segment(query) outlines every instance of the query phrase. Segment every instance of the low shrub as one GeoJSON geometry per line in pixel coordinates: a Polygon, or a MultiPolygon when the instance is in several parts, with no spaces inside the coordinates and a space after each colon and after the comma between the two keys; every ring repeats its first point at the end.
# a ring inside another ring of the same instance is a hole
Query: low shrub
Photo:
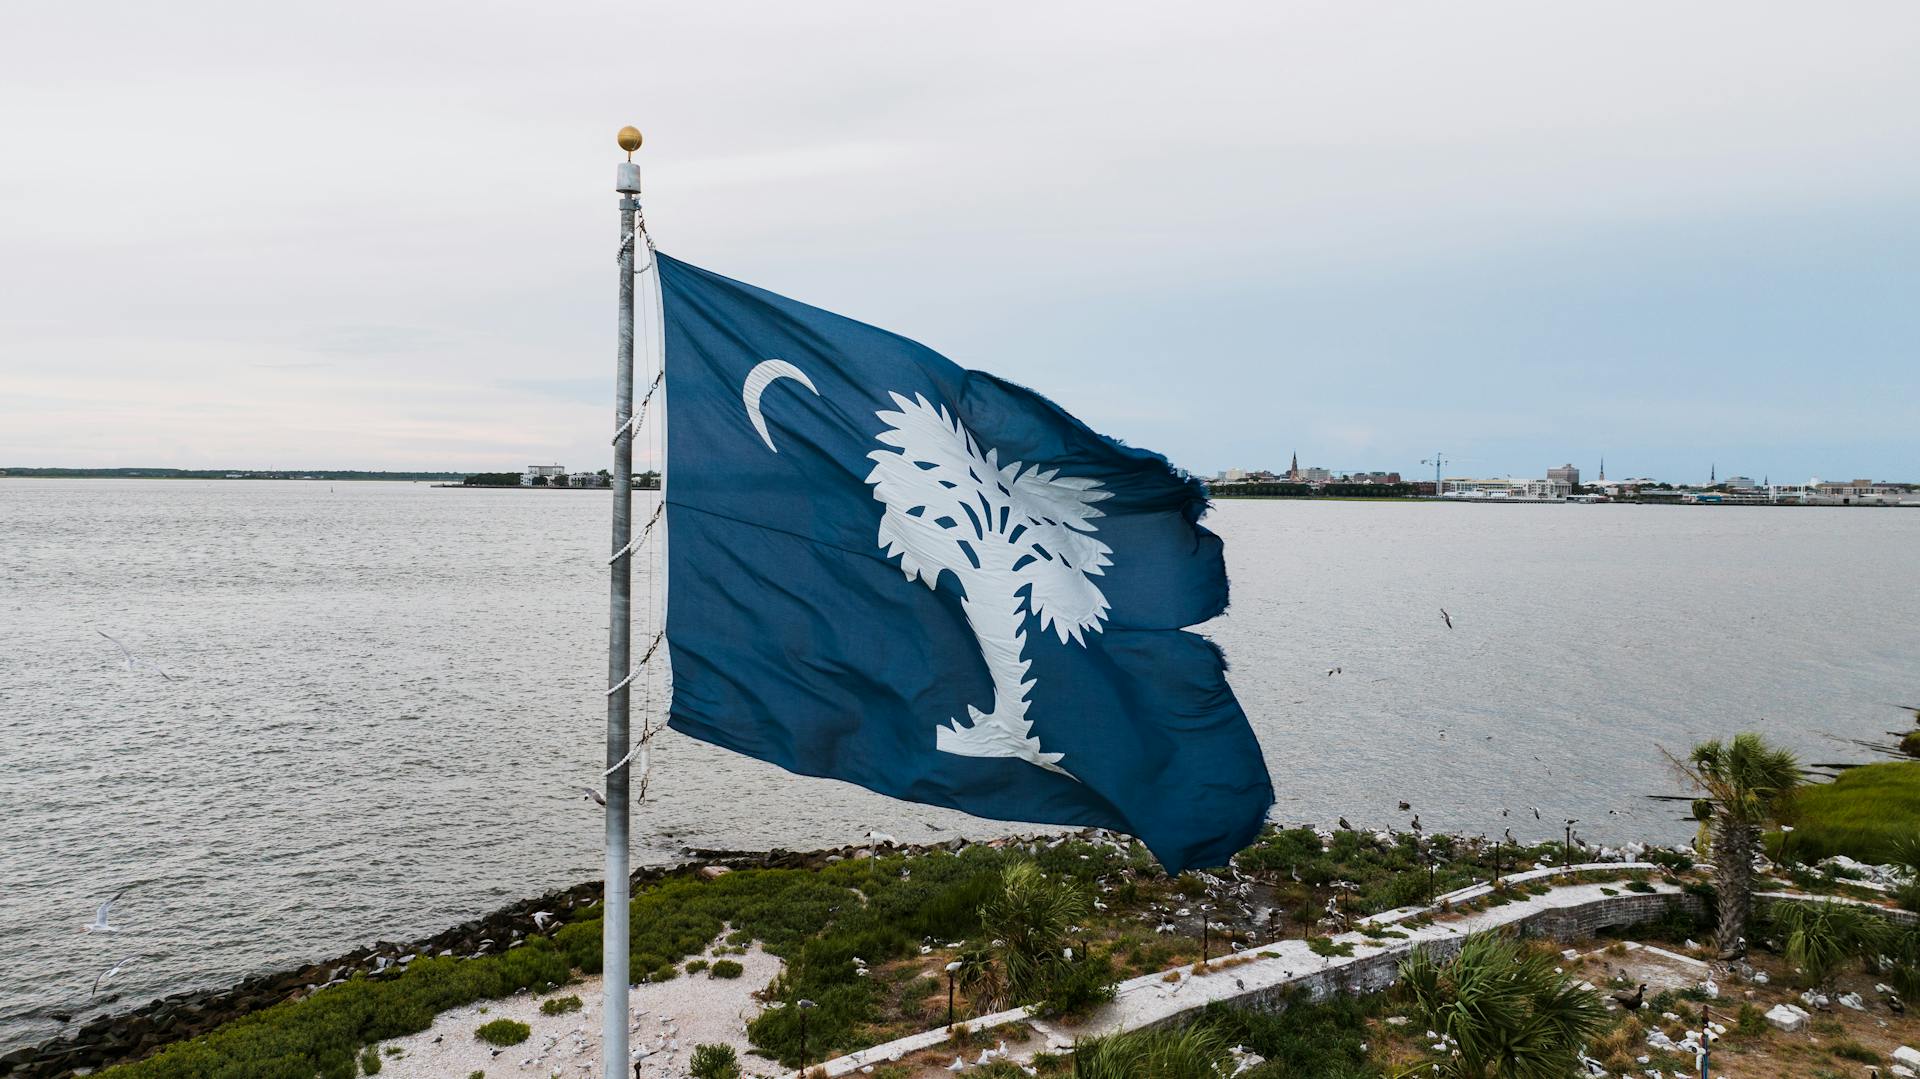
{"type": "Polygon", "coordinates": [[[1200,1079],[1220,1074],[1229,1057],[1230,1043],[1217,1030],[1195,1026],[1177,1030],[1134,1030],[1076,1042],[1073,1058],[1076,1079],[1200,1079]]]}
{"type": "Polygon", "coordinates": [[[709,961],[703,958],[690,961],[685,965],[685,972],[690,975],[699,973],[709,967],[709,961]]]}
{"type": "Polygon", "coordinates": [[[689,1061],[689,1070],[693,1079],[738,1079],[742,1072],[735,1051],[731,1046],[722,1044],[702,1044],[695,1047],[689,1061]]]}
{"type": "Polygon", "coordinates": [[[1310,937],[1307,941],[1309,948],[1317,955],[1325,957],[1351,957],[1354,952],[1354,943],[1350,941],[1342,942],[1336,942],[1326,937],[1310,937]]]}
{"type": "Polygon", "coordinates": [[[369,1076],[378,1074],[382,1069],[383,1063],[377,1048],[370,1046],[363,1051],[359,1058],[362,1073],[369,1076]]]}
{"type": "Polygon", "coordinates": [[[475,1034],[476,1038],[489,1044],[502,1047],[520,1044],[529,1038],[531,1031],[528,1024],[511,1019],[496,1019],[485,1024],[476,1029],[475,1034]]]}
{"type": "Polygon", "coordinates": [[[1766,1034],[1769,1028],[1762,1011],[1751,1003],[1741,1003],[1736,1022],[1736,1029],[1741,1035],[1757,1036],[1766,1034]]]}
{"type": "Polygon", "coordinates": [[[1876,1065],[1882,1062],[1882,1055],[1852,1039],[1844,1039],[1828,1046],[1828,1051],[1835,1056],[1865,1064],[1876,1065]]]}
{"type": "Polygon", "coordinates": [[[578,1011],[582,1009],[583,1003],[580,997],[576,995],[569,995],[564,997],[550,998],[542,1002],[540,1010],[543,1015],[554,1016],[578,1011]]]}
{"type": "Polygon", "coordinates": [[[1116,997],[1118,979],[1111,961],[1107,956],[1081,958],[1073,962],[1052,964],[1048,981],[1036,1002],[1038,1013],[1044,1017],[1081,1015],[1099,1005],[1112,1001],[1116,997]]]}
{"type": "Polygon", "coordinates": [[[1781,939],[1785,958],[1789,964],[1803,972],[1807,981],[1816,986],[1829,983],[1834,976],[1854,961],[1877,955],[1882,942],[1889,937],[1889,927],[1882,919],[1853,904],[1832,902],[1798,903],[1779,902],[1767,908],[1766,924],[1781,939]]]}
{"type": "Polygon", "coordinates": [[[731,979],[739,978],[744,971],[743,965],[736,961],[723,959],[714,962],[709,969],[710,978],[731,979]]]}

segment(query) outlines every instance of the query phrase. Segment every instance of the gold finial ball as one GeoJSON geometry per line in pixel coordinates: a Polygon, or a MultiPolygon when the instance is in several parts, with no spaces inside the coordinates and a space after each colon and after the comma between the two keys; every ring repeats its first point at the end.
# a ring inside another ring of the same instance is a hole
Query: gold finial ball
{"type": "Polygon", "coordinates": [[[630,154],[641,147],[643,141],[641,132],[636,128],[630,125],[624,127],[618,132],[617,139],[620,148],[630,154]]]}

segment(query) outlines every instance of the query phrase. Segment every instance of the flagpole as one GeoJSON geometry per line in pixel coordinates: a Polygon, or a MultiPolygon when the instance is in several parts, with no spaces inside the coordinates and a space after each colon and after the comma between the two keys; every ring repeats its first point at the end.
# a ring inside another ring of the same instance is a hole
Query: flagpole
{"type": "Polygon", "coordinates": [[[630,710],[631,530],[633,431],[629,422],[633,411],[636,216],[639,209],[640,169],[630,158],[643,141],[638,130],[628,126],[619,132],[618,142],[628,159],[617,166],[615,191],[619,194],[619,299],[616,390],[616,432],[612,478],[612,516],[606,752],[605,801],[605,877],[603,897],[603,1079],[628,1079],[629,913],[629,768],[619,766],[628,755],[630,710]]]}

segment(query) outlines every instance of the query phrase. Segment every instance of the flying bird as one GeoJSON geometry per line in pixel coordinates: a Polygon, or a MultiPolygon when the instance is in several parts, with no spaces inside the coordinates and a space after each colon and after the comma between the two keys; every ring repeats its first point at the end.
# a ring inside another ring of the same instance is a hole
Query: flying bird
{"type": "Polygon", "coordinates": [[[552,912],[542,911],[536,911],[531,916],[538,930],[544,931],[548,922],[552,920],[554,916],[552,912]]]}
{"type": "Polygon", "coordinates": [[[147,660],[138,656],[120,641],[96,629],[96,633],[106,639],[118,649],[122,656],[125,669],[129,671],[133,671],[141,667],[146,667],[161,675],[165,679],[171,681],[173,677],[158,666],[147,660]]]}
{"type": "Polygon", "coordinates": [[[1542,820],[1541,814],[1537,807],[1529,806],[1529,808],[1537,820],[1542,820]]]}
{"type": "Polygon", "coordinates": [[[606,806],[606,801],[604,795],[598,791],[583,786],[579,788],[584,794],[583,800],[591,799],[592,801],[601,806],[606,806]]]}
{"type": "Polygon", "coordinates": [[[90,999],[96,995],[101,984],[118,974],[122,968],[138,957],[127,957],[97,976],[90,993],[90,999]]]}
{"type": "Polygon", "coordinates": [[[1443,607],[1439,610],[1448,629],[1452,629],[1453,625],[1451,618],[1447,611],[1443,607]]]}
{"type": "Polygon", "coordinates": [[[119,932],[118,927],[109,924],[109,917],[113,904],[129,889],[123,888],[111,897],[100,904],[96,910],[94,921],[81,926],[84,932],[93,933],[110,933],[119,932]]]}

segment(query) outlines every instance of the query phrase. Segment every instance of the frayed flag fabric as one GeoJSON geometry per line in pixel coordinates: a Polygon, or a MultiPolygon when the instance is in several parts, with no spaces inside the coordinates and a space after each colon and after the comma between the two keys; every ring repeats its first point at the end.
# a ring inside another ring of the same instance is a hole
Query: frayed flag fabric
{"type": "Polygon", "coordinates": [[[1223,864],[1258,835],[1274,796],[1263,756],[1211,642],[1186,630],[1224,611],[1228,598],[1221,540],[1198,523],[1207,506],[1204,489],[1156,454],[1100,436],[1042,396],[983,372],[964,370],[921,344],[660,255],[657,259],[666,333],[668,581],[673,729],[801,774],[839,779],[891,796],[997,819],[1106,828],[1138,836],[1169,871],[1223,864]]]}

